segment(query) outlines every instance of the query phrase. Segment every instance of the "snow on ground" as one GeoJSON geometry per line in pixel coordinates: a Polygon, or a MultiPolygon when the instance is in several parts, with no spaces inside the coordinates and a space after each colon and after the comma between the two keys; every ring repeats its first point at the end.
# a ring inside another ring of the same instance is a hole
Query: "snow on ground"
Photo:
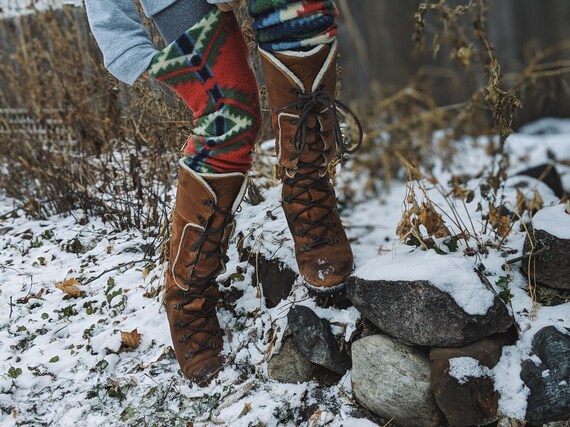
{"type": "MultiPolygon", "coordinates": [[[[352,399],[349,372],[332,387],[311,382],[293,385],[267,379],[267,360],[278,348],[285,329],[287,312],[293,303],[305,304],[332,322],[335,334],[349,342],[360,316],[355,309],[321,308],[298,282],[288,300],[269,310],[265,305],[249,262],[238,262],[237,241],[245,242],[264,255],[279,258],[296,271],[290,237],[279,203],[279,189],[266,178],[260,179],[264,201],[255,207],[245,203],[237,217],[237,232],[231,243],[228,270],[221,278],[223,299],[219,309],[227,366],[212,385],[200,389],[182,378],[172,353],[166,317],[158,293],[164,267],[144,258],[147,247],[156,244],[156,230],[116,232],[94,217],[82,222],[82,213],[30,222],[19,210],[0,224],[0,425],[105,426],[148,426],[227,425],[299,425],[303,411],[314,425],[347,426],[380,425],[365,419],[352,399]],[[121,333],[136,330],[141,336],[140,345],[134,349],[121,345],[121,333]],[[78,287],[78,297],[66,296],[57,283],[78,287]]],[[[375,278],[429,278],[436,281],[467,309],[484,312],[487,298],[473,298],[473,268],[482,262],[493,286],[508,276],[513,312],[522,333],[517,344],[505,348],[499,364],[485,375],[493,375],[501,394],[500,409],[507,416],[523,418],[528,390],[519,378],[521,360],[529,358],[532,336],[545,325],[570,326],[569,304],[552,307],[538,306],[534,320],[526,281],[516,268],[503,272],[504,256],[492,248],[487,256],[465,257],[461,250],[442,256],[398,243],[394,230],[400,220],[406,189],[404,182],[395,182],[389,190],[375,196],[362,190],[363,175],[352,172],[349,164],[338,177],[339,196],[344,202],[342,214],[354,250],[357,273],[375,278]],[[465,277],[461,289],[452,287],[459,271],[465,277]],[[341,189],[350,188],[353,197],[346,201],[341,189]]],[[[513,171],[545,162],[554,153],[559,160],[570,160],[570,121],[549,119],[534,123],[509,139],[513,171]]],[[[456,163],[451,170],[437,170],[437,178],[444,184],[452,174],[475,173],[485,164],[484,141],[462,140],[456,163]]],[[[532,179],[513,178],[507,185],[506,194],[512,199],[516,187],[531,195],[537,189],[548,206],[556,200],[544,185],[532,179]]],[[[521,254],[524,235],[517,227],[505,245],[521,254]]],[[[480,374],[472,361],[457,361],[458,377],[480,374]]],[[[466,224],[470,216],[479,231],[483,225],[474,207],[457,209],[466,224]]],[[[13,201],[4,197],[0,198],[0,214],[13,210],[13,201]]],[[[567,192],[570,181],[570,167],[559,166],[567,192]]],[[[260,145],[259,158],[270,158],[269,142],[260,145]]],[[[445,206],[434,189],[427,189],[435,202],[445,206]]]]}

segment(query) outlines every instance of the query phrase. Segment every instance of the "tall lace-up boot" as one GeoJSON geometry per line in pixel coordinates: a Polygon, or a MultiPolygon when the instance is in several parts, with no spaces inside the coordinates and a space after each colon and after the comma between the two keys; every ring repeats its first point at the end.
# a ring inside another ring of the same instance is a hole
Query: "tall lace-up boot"
{"type": "Polygon", "coordinates": [[[271,106],[273,127],[276,135],[276,147],[280,173],[282,180],[282,204],[294,242],[296,258],[300,272],[309,288],[320,293],[333,293],[341,290],[347,277],[351,274],[353,267],[353,254],[337,210],[336,197],[329,172],[329,168],[335,156],[353,152],[358,146],[362,137],[361,125],[355,117],[360,133],[356,146],[348,147],[343,138],[337,116],[339,108],[351,113],[345,106],[335,99],[337,42],[333,40],[332,44],[322,44],[308,51],[270,52],[260,49],[267,90],[271,106]]]}
{"type": "Polygon", "coordinates": [[[225,271],[225,265],[228,260],[226,254],[229,238],[234,226],[233,217],[244,195],[246,188],[246,175],[240,173],[216,174],[201,174],[190,169],[181,159],[179,179],[171,232],[169,265],[166,274],[166,290],[164,299],[174,348],[177,359],[185,376],[200,385],[205,385],[221,370],[223,363],[221,352],[223,344],[220,327],[216,313],[216,308],[219,298],[216,276],[225,271]]]}

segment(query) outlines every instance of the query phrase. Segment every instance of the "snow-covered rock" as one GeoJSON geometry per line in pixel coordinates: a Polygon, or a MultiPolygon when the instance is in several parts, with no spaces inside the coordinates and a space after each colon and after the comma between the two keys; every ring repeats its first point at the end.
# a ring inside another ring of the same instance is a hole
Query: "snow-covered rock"
{"type": "MultiPolygon", "coordinates": [[[[450,347],[462,346],[508,329],[512,324],[512,320],[503,302],[495,295],[483,287],[484,291],[490,293],[492,304],[481,314],[470,314],[448,293],[426,280],[409,281],[405,280],[367,280],[355,278],[349,281],[347,287],[347,295],[362,314],[382,331],[406,343],[425,346],[450,347]]],[[[450,284],[464,273],[447,270],[450,284]]],[[[471,298],[481,301],[485,296],[474,293],[471,298]]],[[[465,284],[458,281],[457,288],[465,287],[465,284]]],[[[480,284],[475,290],[484,286],[480,284]]]]}
{"type": "Polygon", "coordinates": [[[498,419],[498,394],[495,390],[491,370],[497,363],[501,357],[503,345],[512,344],[512,340],[505,334],[500,334],[460,348],[433,348],[430,353],[430,359],[432,363],[431,376],[431,384],[438,406],[444,413],[450,425],[457,426],[484,425],[490,424],[498,419]]]}
{"type": "MultiPolygon", "coordinates": [[[[553,288],[570,290],[570,246],[570,216],[567,212],[564,203],[541,209],[533,218],[533,238],[534,251],[542,251],[531,257],[530,261],[522,261],[522,267],[524,272],[540,283],[553,288]]],[[[527,234],[524,247],[524,253],[531,253],[532,247],[527,234]]]]}

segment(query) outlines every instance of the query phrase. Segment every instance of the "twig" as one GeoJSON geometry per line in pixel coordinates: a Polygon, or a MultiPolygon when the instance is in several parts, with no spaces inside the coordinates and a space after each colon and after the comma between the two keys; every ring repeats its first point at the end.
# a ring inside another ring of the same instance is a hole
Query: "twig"
{"type": "Polygon", "coordinates": [[[156,262],[152,259],[146,258],[142,258],[144,259],[122,263],[116,266],[109,269],[103,271],[103,272],[96,276],[91,278],[81,285],[85,285],[89,284],[107,274],[110,272],[114,271],[132,264],[136,264],[144,262],[156,262]]]}
{"type": "Polygon", "coordinates": [[[529,259],[529,258],[537,256],[546,251],[549,249],[549,248],[548,244],[540,249],[531,252],[515,258],[505,261],[505,265],[511,265],[515,263],[520,261],[529,259]]]}

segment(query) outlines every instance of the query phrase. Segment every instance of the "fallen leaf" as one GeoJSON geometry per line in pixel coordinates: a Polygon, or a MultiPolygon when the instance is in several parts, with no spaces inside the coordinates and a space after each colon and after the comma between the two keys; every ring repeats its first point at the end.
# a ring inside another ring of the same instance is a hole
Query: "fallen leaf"
{"type": "Polygon", "coordinates": [[[122,346],[129,350],[133,350],[139,347],[141,340],[141,334],[138,333],[137,329],[132,330],[134,331],[128,332],[121,331],[121,340],[122,346]]]}
{"type": "Polygon", "coordinates": [[[72,278],[64,281],[65,282],[60,282],[56,283],[55,287],[61,290],[64,294],[73,298],[79,297],[81,292],[78,287],[79,283],[76,279],[72,278]]]}
{"type": "Polygon", "coordinates": [[[241,412],[238,417],[238,419],[252,411],[252,405],[250,402],[246,402],[245,404],[244,402],[244,406],[241,412]]]}
{"type": "Polygon", "coordinates": [[[21,298],[16,301],[17,303],[24,304],[28,303],[30,299],[41,299],[45,290],[45,288],[41,288],[38,292],[34,294],[34,293],[29,294],[26,296],[21,298]]]}

